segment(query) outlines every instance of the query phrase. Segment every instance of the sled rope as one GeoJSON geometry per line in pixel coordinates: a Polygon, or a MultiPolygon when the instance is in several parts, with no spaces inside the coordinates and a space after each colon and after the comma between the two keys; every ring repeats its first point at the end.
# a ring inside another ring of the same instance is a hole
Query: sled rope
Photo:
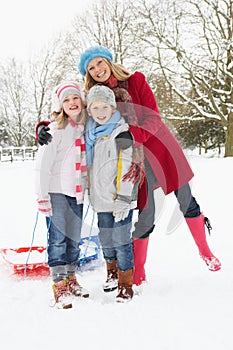
{"type": "MultiPolygon", "coordinates": [[[[26,278],[27,272],[28,264],[34,241],[36,228],[37,226],[39,214],[39,212],[37,212],[36,217],[35,223],[32,235],[32,238],[26,261],[24,271],[24,275],[26,278]]],[[[46,254],[44,259],[44,263],[45,265],[47,255],[48,239],[49,230],[51,223],[51,218],[50,216],[47,232],[47,241],[46,254]]]]}
{"type": "Polygon", "coordinates": [[[34,228],[33,230],[31,243],[28,254],[25,265],[24,272],[24,276],[28,275],[27,274],[28,263],[30,256],[34,240],[36,227],[37,227],[38,219],[38,217],[39,215],[37,211],[36,218],[34,228]]]}
{"type": "Polygon", "coordinates": [[[47,254],[48,249],[48,245],[49,235],[49,231],[51,224],[52,221],[52,217],[50,216],[49,218],[49,222],[47,226],[47,231],[46,235],[47,239],[46,252],[45,256],[44,263],[45,264],[48,253],[47,254]]]}
{"type": "MultiPolygon", "coordinates": [[[[34,241],[36,229],[38,222],[39,212],[37,212],[35,221],[34,228],[32,234],[31,244],[30,245],[26,261],[24,271],[24,275],[26,278],[27,272],[28,264],[30,257],[34,241]]],[[[84,262],[86,257],[88,248],[89,246],[89,242],[91,241],[91,237],[93,226],[95,214],[93,210],[93,213],[91,225],[88,238],[88,243],[85,249],[83,260],[84,262]]],[[[47,256],[48,243],[49,237],[49,230],[51,225],[52,219],[50,216],[49,221],[49,222],[47,226],[47,231],[46,235],[47,239],[46,254],[44,260],[44,264],[45,264],[47,256]]],[[[89,203],[85,214],[83,219],[82,222],[84,222],[86,218],[90,207],[90,203],[89,203]]],[[[81,261],[80,266],[82,266],[82,262],[81,261]]]]}
{"type": "MultiPolygon", "coordinates": [[[[91,237],[93,226],[95,214],[94,210],[93,212],[91,226],[89,231],[88,242],[84,252],[83,258],[83,262],[84,262],[86,257],[88,248],[89,246],[89,242],[91,241],[91,237]]],[[[87,208],[85,216],[84,215],[83,222],[84,222],[88,213],[90,205],[90,203],[89,203],[87,208]]],[[[80,262],[80,268],[83,265],[81,261],[80,262]]]]}

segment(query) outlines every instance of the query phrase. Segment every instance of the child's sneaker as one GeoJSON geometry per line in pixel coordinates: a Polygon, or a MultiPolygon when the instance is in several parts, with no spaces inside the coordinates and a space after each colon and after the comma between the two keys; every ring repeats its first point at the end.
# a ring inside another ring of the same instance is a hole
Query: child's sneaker
{"type": "Polygon", "coordinates": [[[210,271],[217,271],[221,269],[221,262],[215,257],[214,256],[210,257],[201,256],[201,257],[205,262],[207,266],[210,271]]]}
{"type": "Polygon", "coordinates": [[[54,283],[54,285],[52,287],[56,304],[56,307],[59,309],[67,309],[72,308],[72,301],[68,288],[66,280],[61,280],[61,281],[54,283]]]}
{"type": "Polygon", "coordinates": [[[69,292],[73,295],[79,297],[87,298],[89,297],[89,293],[86,289],[81,286],[80,285],[77,280],[75,275],[71,275],[66,278],[66,279],[69,292]]]}

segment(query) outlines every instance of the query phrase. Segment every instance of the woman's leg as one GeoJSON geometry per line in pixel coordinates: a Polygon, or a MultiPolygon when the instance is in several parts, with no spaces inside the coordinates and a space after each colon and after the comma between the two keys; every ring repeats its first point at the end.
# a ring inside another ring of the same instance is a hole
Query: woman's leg
{"type": "Polygon", "coordinates": [[[196,200],[192,195],[191,190],[189,184],[187,184],[175,192],[175,194],[179,203],[180,207],[193,238],[198,248],[200,255],[206,263],[208,267],[211,271],[216,271],[221,268],[221,264],[219,260],[214,256],[210,249],[206,239],[205,224],[208,219],[201,213],[200,208],[196,200]]]}
{"type": "Polygon", "coordinates": [[[191,190],[189,184],[187,184],[175,191],[174,192],[175,196],[176,195],[180,208],[180,209],[183,214],[185,218],[190,218],[197,217],[201,215],[200,207],[197,202],[195,198],[192,195],[191,190]]]}
{"type": "Polygon", "coordinates": [[[153,232],[154,228],[155,213],[154,190],[155,183],[156,179],[152,170],[147,160],[145,160],[145,165],[146,177],[148,206],[144,209],[139,211],[138,221],[136,222],[134,231],[132,234],[133,238],[134,260],[134,274],[133,281],[136,286],[141,285],[146,279],[145,267],[144,266],[146,262],[148,246],[149,239],[149,235],[153,232]]]}
{"type": "Polygon", "coordinates": [[[147,207],[142,210],[139,210],[138,220],[135,224],[134,232],[132,234],[134,239],[135,238],[144,239],[149,237],[150,233],[152,233],[154,228],[155,212],[154,190],[155,186],[156,179],[152,169],[148,161],[145,159],[146,184],[147,188],[147,199],[148,203],[147,207]]]}

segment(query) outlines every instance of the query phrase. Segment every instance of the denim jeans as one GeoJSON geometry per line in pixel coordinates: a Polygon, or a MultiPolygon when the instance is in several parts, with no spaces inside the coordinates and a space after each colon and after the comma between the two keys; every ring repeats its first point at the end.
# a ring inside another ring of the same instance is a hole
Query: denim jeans
{"type": "MultiPolygon", "coordinates": [[[[50,267],[69,264],[74,265],[78,265],[79,259],[79,255],[80,251],[79,244],[81,236],[82,221],[83,211],[83,204],[76,204],[76,198],[67,196],[63,194],[51,193],[50,195],[53,215],[51,221],[49,228],[48,249],[48,263],[50,267]]],[[[50,220],[46,216],[47,225],[49,225],[50,220]]]]}
{"type": "MultiPolygon", "coordinates": [[[[132,234],[134,238],[142,238],[140,239],[146,238],[152,233],[154,228],[155,212],[154,188],[156,180],[155,176],[149,162],[145,158],[145,166],[147,186],[148,198],[148,207],[142,210],[139,210],[138,220],[135,224],[135,229],[132,234]]],[[[196,200],[192,195],[190,187],[188,183],[182,187],[174,192],[174,193],[177,198],[179,205],[179,207],[185,218],[190,218],[199,216],[201,213],[200,208],[196,200]]]]}
{"type": "Polygon", "coordinates": [[[109,262],[114,262],[112,261],[117,260],[117,265],[120,270],[124,272],[134,267],[133,250],[131,232],[132,222],[133,210],[130,210],[128,217],[126,219],[119,222],[115,222],[113,214],[110,212],[103,212],[97,213],[98,219],[99,237],[102,248],[104,259],[109,262]]]}

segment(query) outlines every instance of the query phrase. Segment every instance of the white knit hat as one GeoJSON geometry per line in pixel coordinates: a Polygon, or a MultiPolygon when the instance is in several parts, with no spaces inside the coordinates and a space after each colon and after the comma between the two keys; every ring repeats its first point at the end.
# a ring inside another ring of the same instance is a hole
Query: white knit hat
{"type": "Polygon", "coordinates": [[[114,93],[111,89],[106,86],[102,85],[94,85],[89,91],[86,97],[87,104],[87,108],[89,108],[92,103],[96,101],[102,101],[107,103],[114,107],[118,107],[117,106],[114,93]]]}
{"type": "Polygon", "coordinates": [[[57,113],[61,112],[62,106],[63,103],[66,97],[71,94],[75,94],[82,98],[82,94],[81,87],[75,82],[68,81],[60,84],[56,86],[52,93],[52,97],[51,112],[57,112],[57,113]]]}

